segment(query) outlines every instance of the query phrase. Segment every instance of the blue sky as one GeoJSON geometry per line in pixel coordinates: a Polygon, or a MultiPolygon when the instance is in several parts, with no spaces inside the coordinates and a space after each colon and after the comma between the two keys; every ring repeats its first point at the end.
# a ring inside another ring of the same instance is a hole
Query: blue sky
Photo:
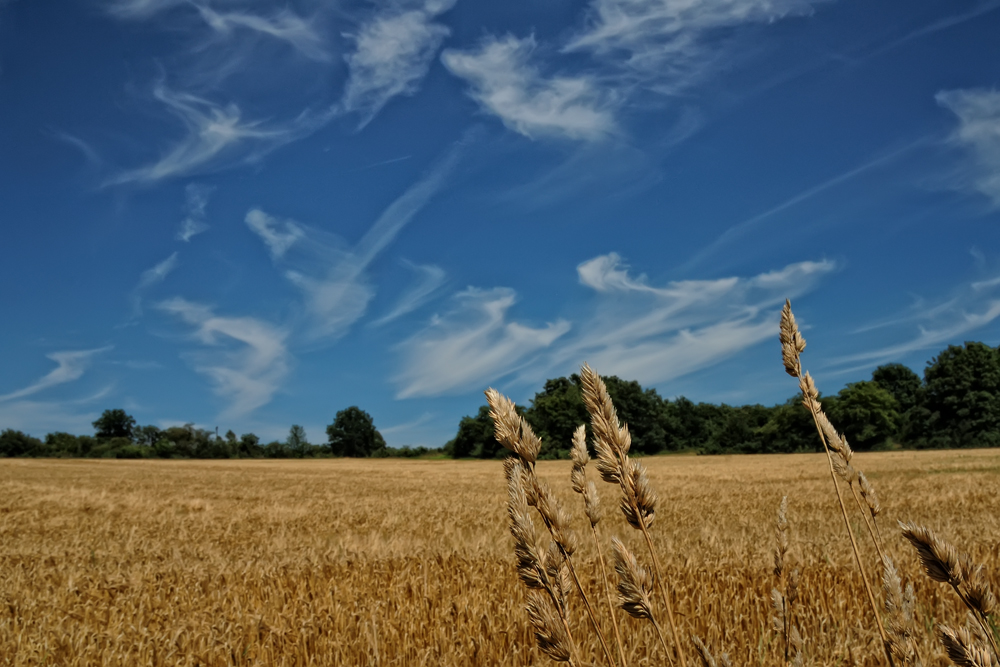
{"type": "Polygon", "coordinates": [[[391,445],[441,446],[492,385],[524,403],[550,378],[575,372],[583,362],[674,396],[734,404],[782,402],[796,391],[779,362],[776,314],[789,297],[810,343],[804,361],[827,394],[893,360],[920,370],[944,346],[978,339],[996,346],[1000,332],[1000,2],[709,0],[266,2],[251,0],[74,0],[58,3],[5,0],[0,12],[0,428],[85,433],[104,408],[123,407],[144,424],[185,424],[281,439],[295,422],[317,443],[338,410],[356,404],[369,412],[391,445]]]}

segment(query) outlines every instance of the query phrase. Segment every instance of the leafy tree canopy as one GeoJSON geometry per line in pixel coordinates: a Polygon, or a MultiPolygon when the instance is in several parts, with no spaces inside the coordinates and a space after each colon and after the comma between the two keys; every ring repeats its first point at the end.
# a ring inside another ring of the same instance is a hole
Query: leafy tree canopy
{"type": "Polygon", "coordinates": [[[333,423],[327,427],[328,445],[332,454],[336,456],[355,457],[370,457],[377,451],[386,447],[385,440],[374,426],[372,418],[368,413],[355,406],[351,406],[337,413],[333,423]]]}
{"type": "Polygon", "coordinates": [[[897,433],[900,424],[899,403],[889,391],[874,381],[864,381],[850,384],[841,391],[828,410],[830,419],[843,432],[852,448],[862,451],[869,450],[883,444],[897,433]]]}
{"type": "Polygon", "coordinates": [[[961,346],[950,346],[930,362],[924,371],[925,383],[921,408],[921,434],[925,444],[933,446],[959,447],[1000,445],[1000,351],[983,343],[968,342],[961,346]]]}
{"type": "Polygon", "coordinates": [[[917,374],[907,366],[897,363],[881,365],[873,371],[872,381],[890,393],[897,401],[899,414],[903,414],[914,407],[917,403],[922,385],[922,380],[917,374]]]}
{"type": "Polygon", "coordinates": [[[99,418],[92,423],[95,430],[95,436],[100,439],[123,438],[131,439],[133,436],[133,430],[136,426],[136,420],[121,409],[109,409],[104,411],[100,418],[99,418]]]}

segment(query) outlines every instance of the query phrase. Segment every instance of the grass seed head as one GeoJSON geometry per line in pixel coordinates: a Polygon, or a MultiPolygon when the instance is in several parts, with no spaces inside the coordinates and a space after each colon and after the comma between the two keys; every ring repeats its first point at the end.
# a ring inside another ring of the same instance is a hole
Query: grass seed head
{"type": "Polygon", "coordinates": [[[541,594],[533,591],[529,593],[526,607],[529,618],[534,630],[537,643],[540,650],[554,660],[558,662],[569,662],[571,655],[569,647],[569,641],[561,620],[552,605],[550,600],[541,594]]]}
{"type": "Polygon", "coordinates": [[[793,377],[799,378],[801,374],[801,365],[800,356],[807,345],[798,328],[788,300],[787,299],[782,310],[779,335],[782,347],[783,364],[787,373],[793,377]]]}
{"type": "Polygon", "coordinates": [[[619,601],[621,608],[634,618],[641,619],[653,618],[649,595],[653,585],[652,578],[648,570],[639,564],[636,558],[621,541],[616,538],[612,538],[612,547],[615,570],[619,578],[618,591],[620,596],[619,601]]]}

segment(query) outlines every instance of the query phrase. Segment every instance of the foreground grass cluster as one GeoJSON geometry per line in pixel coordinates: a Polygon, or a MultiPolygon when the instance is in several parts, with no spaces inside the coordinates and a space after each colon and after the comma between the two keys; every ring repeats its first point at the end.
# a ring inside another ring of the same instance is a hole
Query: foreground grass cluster
{"type": "MultiPolygon", "coordinates": [[[[0,665],[551,665],[536,647],[506,532],[506,485],[499,462],[361,460],[293,461],[54,461],[0,460],[0,665]]],[[[832,492],[824,454],[644,458],[650,482],[661,496],[651,536],[672,590],[680,634],[726,650],[735,664],[784,664],[783,645],[772,625],[774,516],[782,497],[788,495],[789,557],[799,571],[797,614],[806,664],[883,664],[885,660],[832,492]]],[[[925,523],[969,552],[976,562],[998,563],[1000,451],[858,453],[854,460],[880,488],[887,525],[899,517],[925,523]]],[[[910,546],[895,532],[884,540],[904,579],[914,582],[919,646],[925,665],[946,665],[944,651],[929,628],[937,621],[960,625],[966,614],[950,591],[924,576],[910,546]]],[[[666,664],[666,656],[648,623],[621,618],[628,664],[666,664]]],[[[571,462],[540,462],[535,470],[567,507],[579,501],[568,485],[571,462]]],[[[617,535],[635,553],[642,554],[642,537],[619,521],[603,535],[617,535]]],[[[580,653],[601,656],[599,641],[586,631],[580,637],[580,653]]],[[[580,573],[585,588],[599,591],[597,566],[586,565],[580,573]]],[[[580,563],[594,563],[593,546],[580,539],[580,563]]],[[[573,526],[583,538],[587,523],[582,511],[574,511],[573,526]]],[[[574,602],[575,628],[588,622],[574,602]]],[[[606,522],[617,511],[608,497],[606,522]]]]}

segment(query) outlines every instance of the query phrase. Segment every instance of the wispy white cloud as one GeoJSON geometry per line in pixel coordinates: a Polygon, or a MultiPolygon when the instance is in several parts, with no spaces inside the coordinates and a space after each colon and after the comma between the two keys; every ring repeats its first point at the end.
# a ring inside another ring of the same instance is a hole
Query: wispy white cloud
{"type": "Polygon", "coordinates": [[[137,286],[137,290],[142,290],[156,284],[160,283],[176,268],[178,253],[174,252],[165,259],[141,274],[140,280],[137,286]]]}
{"type": "Polygon", "coordinates": [[[285,8],[269,16],[265,16],[245,11],[217,12],[204,3],[192,3],[208,26],[221,36],[230,36],[235,30],[246,30],[285,42],[306,58],[321,62],[328,62],[333,59],[326,47],[325,40],[316,29],[313,22],[298,15],[285,8]]]}
{"type": "Polygon", "coordinates": [[[983,89],[962,89],[939,92],[936,97],[939,104],[953,112],[958,117],[959,125],[953,136],[953,143],[971,152],[975,165],[968,185],[991,199],[995,207],[1000,205],[1000,91],[983,89]]]}
{"type": "Polygon", "coordinates": [[[514,291],[504,288],[480,290],[470,288],[454,296],[454,308],[444,315],[435,318],[429,326],[401,344],[400,348],[404,355],[404,366],[396,381],[400,388],[397,394],[399,398],[440,395],[496,382],[518,369],[538,353],[570,330],[570,324],[562,319],[536,329],[507,319],[507,313],[516,300],[514,291]]]}
{"type": "Polygon", "coordinates": [[[142,305],[143,293],[149,288],[155,285],[162,283],[169,274],[176,268],[177,264],[178,253],[174,252],[169,256],[149,269],[145,270],[140,276],[139,281],[133,290],[131,295],[133,308],[133,318],[138,318],[142,313],[142,305]]]}
{"type": "Polygon", "coordinates": [[[712,65],[719,46],[710,43],[709,38],[726,29],[749,23],[769,23],[791,15],[803,15],[812,11],[811,3],[805,0],[592,0],[586,27],[565,45],[565,52],[587,51],[645,82],[655,81],[662,92],[675,93],[700,79],[712,65]]]}
{"type": "Polygon", "coordinates": [[[783,212],[876,169],[886,166],[913,150],[925,145],[928,141],[926,137],[878,155],[842,173],[836,175],[816,185],[799,192],[770,208],[729,227],[714,241],[696,253],[678,269],[684,271],[689,270],[703,263],[723,250],[743,241],[752,234],[757,233],[770,220],[783,212]]]}
{"type": "Polygon", "coordinates": [[[791,264],[781,269],[748,277],[729,277],[712,280],[678,281],[654,288],[644,276],[632,277],[618,255],[612,253],[580,263],[578,273],[581,283],[594,289],[600,296],[595,314],[575,328],[579,335],[566,340],[554,351],[548,368],[532,369],[530,380],[535,381],[549,370],[560,370],[586,360],[603,373],[615,374],[652,384],[667,381],[715,364],[772,336],[779,307],[785,298],[793,298],[809,290],[837,267],[832,261],[808,261],[791,264]]]}
{"type": "Polygon", "coordinates": [[[519,39],[509,35],[502,38],[486,37],[475,51],[446,50],[442,55],[442,61],[452,74],[468,81],[471,87],[470,95],[488,112],[495,115],[510,129],[528,137],[552,136],[584,140],[599,140],[617,132],[612,110],[615,103],[614,96],[587,75],[545,77],[530,61],[532,52],[537,48],[534,37],[519,39]]]}
{"type": "Polygon", "coordinates": [[[891,361],[896,362],[915,352],[932,350],[946,344],[960,344],[966,335],[989,326],[1000,318],[1000,276],[968,283],[961,286],[945,299],[939,300],[918,299],[909,309],[897,315],[856,329],[853,333],[861,334],[880,329],[883,337],[888,336],[903,340],[877,347],[868,351],[839,357],[831,362],[833,366],[853,365],[840,371],[846,372],[868,367],[872,364],[891,361]]]}
{"type": "Polygon", "coordinates": [[[216,315],[211,307],[191,302],[181,298],[173,298],[157,304],[159,309],[178,318],[193,328],[192,337],[207,349],[191,356],[195,370],[209,378],[216,394],[228,402],[220,417],[233,419],[245,416],[271,401],[289,372],[292,359],[286,345],[287,331],[253,317],[226,317],[216,315]]]}
{"type": "Polygon", "coordinates": [[[450,33],[448,28],[433,19],[452,7],[455,0],[429,0],[417,6],[391,2],[381,8],[350,37],[355,43],[355,50],[346,57],[349,73],[341,105],[342,112],[360,114],[359,127],[364,127],[394,97],[416,93],[443,41],[450,33]]]}
{"type": "Polygon", "coordinates": [[[185,187],[185,217],[177,234],[177,239],[184,242],[189,242],[192,237],[210,229],[205,220],[206,216],[205,212],[210,195],[214,191],[214,187],[207,186],[191,183],[185,187]]]}
{"type": "Polygon", "coordinates": [[[107,393],[101,391],[101,396],[93,397],[83,400],[55,401],[23,400],[14,400],[7,402],[0,402],[0,423],[3,427],[21,431],[42,439],[46,433],[65,432],[79,434],[93,431],[92,423],[98,419],[100,415],[93,404],[107,393]]]}
{"type": "Polygon", "coordinates": [[[407,289],[399,298],[394,306],[382,317],[372,322],[372,326],[381,326],[413,311],[424,305],[443,284],[445,280],[445,271],[439,267],[432,265],[421,265],[405,262],[408,267],[418,274],[418,280],[407,289]]]}
{"type": "Polygon", "coordinates": [[[534,329],[510,320],[509,313],[517,298],[511,289],[468,290],[456,296],[453,308],[400,346],[404,364],[397,378],[399,397],[431,396],[499,383],[503,379],[530,386],[556,374],[572,372],[585,360],[603,373],[635,379],[647,385],[665,382],[714,365],[773,336],[783,300],[802,295],[837,268],[832,261],[801,262],[755,276],[673,282],[654,287],[645,276],[632,276],[620,257],[613,253],[588,260],[577,266],[580,283],[595,291],[594,312],[534,329]]]}
{"type": "Polygon", "coordinates": [[[372,226],[353,248],[349,248],[337,237],[294,221],[277,219],[258,209],[251,210],[246,217],[247,224],[268,245],[273,259],[286,267],[285,277],[302,291],[310,321],[307,336],[313,339],[335,338],[344,334],[365,312],[375,292],[366,273],[370,264],[444,185],[458,159],[460,146],[456,146],[419,181],[387,207],[372,226]]]}
{"type": "Polygon", "coordinates": [[[113,15],[123,19],[145,19],[163,11],[188,4],[189,0],[112,0],[106,4],[108,11],[113,15]]]}
{"type": "Polygon", "coordinates": [[[281,259],[292,245],[307,235],[300,224],[290,220],[280,220],[258,209],[252,209],[247,214],[245,221],[252,231],[258,235],[267,246],[272,258],[276,260],[281,259]]]}
{"type": "Polygon", "coordinates": [[[170,10],[181,9],[196,12],[215,37],[230,40],[239,37],[239,32],[262,36],[285,43],[306,58],[321,62],[330,62],[332,57],[326,46],[326,41],[316,26],[316,19],[300,16],[287,7],[269,14],[257,13],[246,7],[232,8],[232,2],[225,12],[214,9],[211,2],[197,2],[193,0],[112,0],[105,5],[114,17],[125,20],[147,20],[155,18],[162,21],[162,15],[170,10]]]}
{"type": "Polygon", "coordinates": [[[37,381],[26,387],[4,395],[0,395],[0,402],[6,402],[32,395],[57,385],[74,381],[81,378],[90,365],[94,356],[112,349],[112,345],[99,348],[87,350],[53,352],[45,356],[57,363],[57,367],[37,381]]]}
{"type": "Polygon", "coordinates": [[[187,174],[203,172],[234,164],[242,164],[255,161],[277,148],[311,133],[324,124],[329,118],[305,112],[290,121],[282,123],[270,123],[260,120],[244,120],[239,106],[234,103],[222,106],[192,94],[174,91],[159,83],[154,90],[154,96],[184,127],[184,136],[159,159],[150,164],[122,172],[106,180],[105,185],[119,185],[129,183],[148,184],[187,174]]]}

